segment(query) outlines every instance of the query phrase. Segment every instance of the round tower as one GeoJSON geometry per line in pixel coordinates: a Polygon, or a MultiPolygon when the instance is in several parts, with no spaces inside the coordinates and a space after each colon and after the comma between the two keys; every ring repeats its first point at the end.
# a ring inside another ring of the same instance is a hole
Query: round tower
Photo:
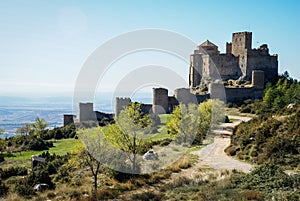
{"type": "Polygon", "coordinates": [[[169,103],[168,98],[168,90],[163,88],[153,88],[153,96],[152,103],[153,101],[152,107],[153,113],[158,114],[164,114],[169,112],[169,108],[168,107],[169,103]]]}

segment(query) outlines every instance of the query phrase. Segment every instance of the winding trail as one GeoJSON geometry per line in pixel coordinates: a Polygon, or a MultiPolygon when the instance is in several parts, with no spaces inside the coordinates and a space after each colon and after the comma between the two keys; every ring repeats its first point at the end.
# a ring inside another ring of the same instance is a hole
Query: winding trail
{"type": "Polygon", "coordinates": [[[199,165],[207,165],[215,169],[222,169],[231,170],[235,169],[247,173],[252,169],[252,165],[235,159],[228,156],[224,151],[230,144],[230,136],[232,133],[233,128],[239,124],[243,121],[248,121],[252,118],[247,117],[233,116],[229,116],[230,119],[236,119],[236,121],[232,123],[225,123],[221,125],[218,130],[213,131],[215,135],[216,135],[214,139],[214,143],[211,144],[201,149],[200,151],[192,153],[199,156],[199,165]]]}
{"type": "MultiPolygon", "coordinates": [[[[209,176],[209,172],[199,172],[200,169],[211,168],[217,170],[233,170],[233,169],[247,173],[251,172],[252,165],[235,159],[228,156],[224,151],[230,144],[230,136],[232,133],[233,128],[239,124],[243,121],[245,122],[250,120],[250,117],[234,116],[229,115],[228,118],[236,120],[232,123],[225,123],[220,125],[217,130],[213,130],[214,138],[214,142],[202,148],[198,151],[191,152],[191,154],[198,155],[199,157],[198,161],[191,167],[187,169],[183,169],[177,173],[172,173],[171,177],[153,185],[148,185],[125,193],[114,200],[121,200],[123,201],[130,200],[131,196],[138,193],[147,192],[159,192],[161,187],[175,180],[180,177],[184,177],[188,179],[194,179],[198,176],[201,176],[203,178],[209,176]]],[[[219,177],[220,180],[225,177],[224,175],[219,177]]]]}
{"type": "Polygon", "coordinates": [[[192,167],[187,169],[182,169],[180,173],[175,173],[171,176],[174,178],[180,176],[189,178],[193,178],[193,175],[201,168],[212,168],[218,170],[232,170],[234,169],[243,172],[248,173],[252,170],[252,165],[248,163],[244,162],[238,160],[228,156],[224,151],[230,144],[230,136],[232,133],[233,128],[239,124],[244,121],[245,122],[249,121],[252,117],[232,116],[228,118],[236,120],[232,123],[225,123],[220,125],[217,130],[213,130],[213,134],[215,135],[213,143],[209,144],[198,151],[191,152],[191,154],[198,155],[199,157],[198,161],[192,167]]]}

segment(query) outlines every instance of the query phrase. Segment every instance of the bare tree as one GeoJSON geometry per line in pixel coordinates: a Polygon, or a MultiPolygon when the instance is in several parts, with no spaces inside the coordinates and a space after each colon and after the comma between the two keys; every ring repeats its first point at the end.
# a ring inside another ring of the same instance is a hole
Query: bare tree
{"type": "Polygon", "coordinates": [[[113,154],[113,152],[107,144],[108,143],[104,136],[105,135],[102,135],[100,127],[96,127],[96,128],[81,130],[78,131],[78,135],[85,147],[78,151],[77,155],[75,159],[78,164],[82,167],[88,167],[90,170],[93,176],[93,192],[94,198],[96,198],[98,185],[98,176],[101,171],[104,164],[108,163],[111,157],[108,157],[113,154]]]}

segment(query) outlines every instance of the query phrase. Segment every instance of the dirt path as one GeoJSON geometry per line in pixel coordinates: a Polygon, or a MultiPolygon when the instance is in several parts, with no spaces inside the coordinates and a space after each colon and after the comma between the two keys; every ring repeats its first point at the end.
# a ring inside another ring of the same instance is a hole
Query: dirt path
{"type": "MultiPolygon", "coordinates": [[[[238,170],[247,173],[251,171],[252,165],[232,158],[228,156],[224,151],[230,144],[230,136],[232,133],[233,128],[239,124],[243,121],[248,121],[252,118],[247,117],[235,116],[229,116],[228,118],[236,120],[232,123],[225,123],[219,126],[218,129],[213,131],[214,136],[214,142],[202,148],[201,150],[192,152],[191,153],[199,156],[199,160],[191,167],[187,169],[183,169],[177,173],[172,173],[171,177],[158,183],[154,185],[150,185],[142,188],[127,192],[126,194],[119,196],[119,198],[114,200],[127,200],[131,195],[147,191],[158,192],[161,186],[170,183],[175,179],[181,177],[185,177],[189,179],[194,179],[196,175],[197,177],[201,176],[203,178],[208,177],[210,173],[204,171],[199,173],[199,169],[203,169],[210,168],[217,170],[238,170]]],[[[222,180],[222,176],[218,178],[222,180]]]]}
{"type": "Polygon", "coordinates": [[[236,121],[232,123],[226,123],[222,124],[218,130],[213,131],[215,135],[214,141],[215,142],[205,147],[199,151],[192,153],[199,156],[199,165],[207,165],[215,169],[221,169],[232,170],[234,169],[247,173],[252,169],[252,165],[249,164],[232,158],[227,155],[224,151],[230,144],[230,136],[232,133],[232,129],[236,126],[243,121],[248,121],[252,118],[245,117],[233,116],[229,116],[230,119],[235,119],[236,121]]]}
{"type": "Polygon", "coordinates": [[[172,176],[173,178],[182,176],[183,177],[192,178],[197,173],[200,168],[212,168],[218,170],[233,170],[233,169],[247,173],[251,171],[252,165],[235,159],[228,156],[224,151],[230,144],[230,136],[232,133],[233,128],[239,124],[243,121],[248,121],[252,118],[248,117],[234,116],[229,116],[229,118],[236,120],[232,123],[225,123],[220,125],[218,129],[213,131],[214,136],[214,142],[206,146],[198,151],[191,152],[191,153],[199,156],[199,161],[190,168],[184,169],[178,173],[174,173],[172,176]]]}

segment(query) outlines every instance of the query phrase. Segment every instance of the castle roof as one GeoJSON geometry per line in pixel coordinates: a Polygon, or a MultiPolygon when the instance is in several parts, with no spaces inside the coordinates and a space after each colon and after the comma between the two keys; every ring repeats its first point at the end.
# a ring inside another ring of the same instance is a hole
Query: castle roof
{"type": "Polygon", "coordinates": [[[203,47],[204,46],[212,46],[217,47],[217,46],[208,40],[207,40],[200,45],[201,46],[203,47]]]}

